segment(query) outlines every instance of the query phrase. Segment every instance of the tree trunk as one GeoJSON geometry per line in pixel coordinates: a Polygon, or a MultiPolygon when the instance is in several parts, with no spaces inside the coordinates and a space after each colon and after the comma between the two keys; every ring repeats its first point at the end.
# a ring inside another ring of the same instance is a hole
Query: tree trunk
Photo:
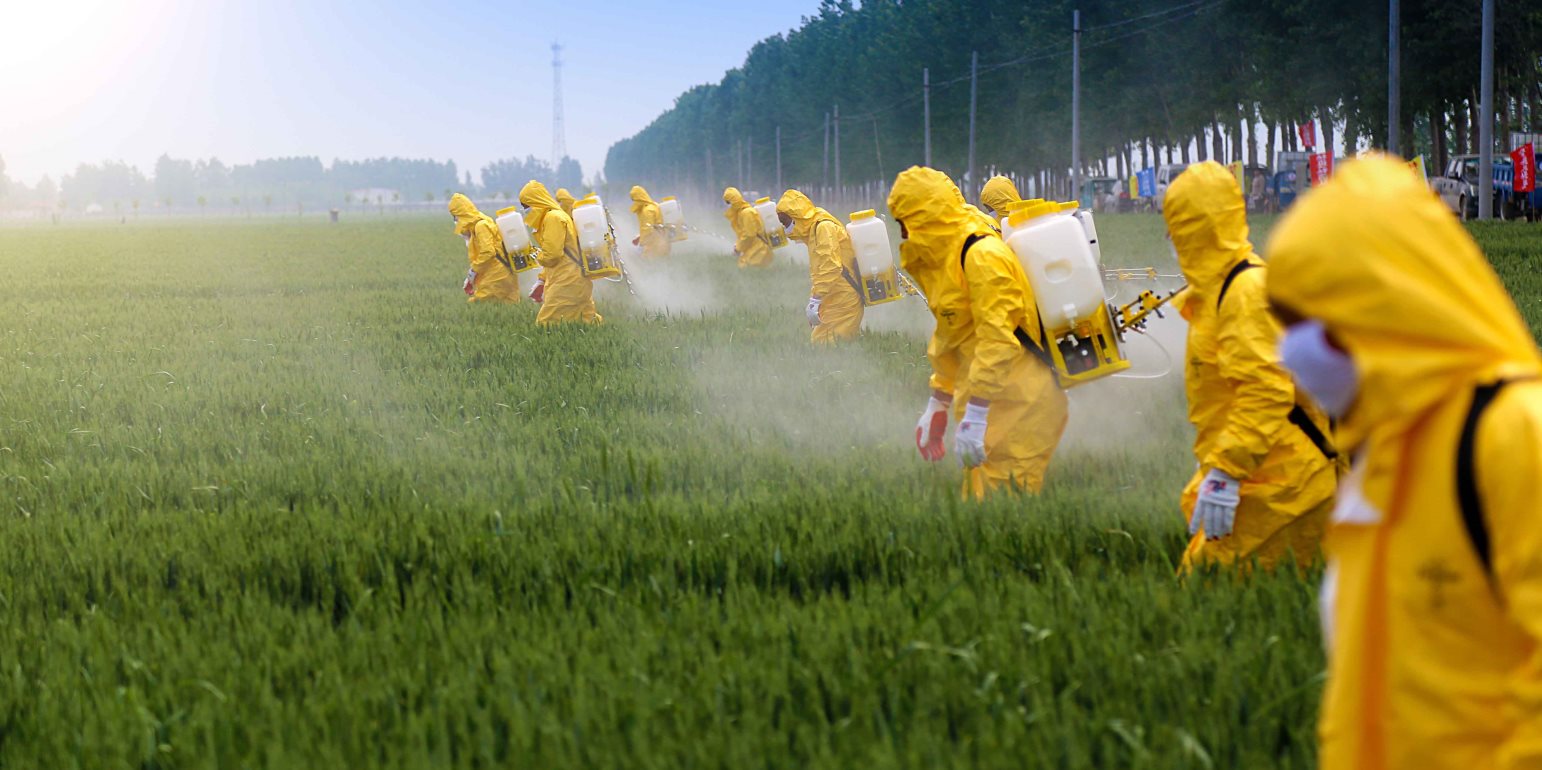
{"type": "Polygon", "coordinates": [[[1432,160],[1434,164],[1433,172],[1442,173],[1446,163],[1447,147],[1447,123],[1445,110],[1443,106],[1431,113],[1432,160]]]}
{"type": "Polygon", "coordinates": [[[1457,103],[1455,114],[1455,134],[1452,146],[1452,156],[1469,153],[1469,118],[1470,114],[1465,99],[1457,103]]]}
{"type": "Polygon", "coordinates": [[[1481,138],[1481,132],[1479,112],[1479,100],[1475,92],[1468,103],[1467,140],[1468,138],[1466,153],[1471,154],[1479,154],[1478,146],[1481,138]]]}
{"type": "Polygon", "coordinates": [[[1334,132],[1334,121],[1330,110],[1326,108],[1322,108],[1319,112],[1320,116],[1319,122],[1322,135],[1319,139],[1323,147],[1322,152],[1328,152],[1330,156],[1334,154],[1335,135],[1334,132]]]}
{"type": "Polygon", "coordinates": [[[1264,157],[1261,164],[1273,168],[1274,164],[1275,133],[1277,129],[1276,124],[1265,122],[1264,127],[1266,134],[1264,141],[1264,157]]]}
{"type": "Polygon", "coordinates": [[[1244,163],[1248,165],[1256,165],[1257,157],[1257,153],[1253,137],[1253,133],[1249,118],[1245,115],[1241,121],[1240,132],[1240,136],[1244,146],[1244,150],[1239,154],[1244,163]]]}

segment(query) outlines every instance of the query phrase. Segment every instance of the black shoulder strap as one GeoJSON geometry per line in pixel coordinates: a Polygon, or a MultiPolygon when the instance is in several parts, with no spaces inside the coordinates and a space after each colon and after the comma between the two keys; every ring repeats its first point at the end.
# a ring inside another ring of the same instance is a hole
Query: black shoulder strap
{"type": "MultiPolygon", "coordinates": [[[[1041,321],[1040,326],[1040,338],[1037,342],[1029,336],[1027,332],[1020,327],[1014,329],[1014,335],[1019,342],[1028,352],[1045,365],[1056,379],[1058,385],[1059,379],[1059,374],[1047,349],[1047,340],[1044,336],[1044,329],[1041,321]]],[[[970,248],[986,236],[977,233],[967,237],[961,250],[960,261],[961,269],[965,265],[970,248]]]]}
{"type": "Polygon", "coordinates": [[[1507,383],[1501,381],[1477,387],[1464,423],[1457,450],[1456,463],[1456,487],[1464,527],[1476,555],[1485,573],[1491,574],[1491,555],[1490,540],[1475,476],[1474,459],[1477,428],[1485,411],[1507,383]]]}
{"type": "Polygon", "coordinates": [[[1246,259],[1244,259],[1232,268],[1223,281],[1216,303],[1216,309],[1219,310],[1226,294],[1236,278],[1244,272],[1259,266],[1246,259]]]}
{"type": "Polygon", "coordinates": [[[1288,415],[1288,421],[1302,431],[1303,433],[1327,460],[1332,461],[1337,460],[1339,455],[1331,440],[1325,435],[1311,419],[1307,412],[1299,403],[1292,407],[1288,415]]]}

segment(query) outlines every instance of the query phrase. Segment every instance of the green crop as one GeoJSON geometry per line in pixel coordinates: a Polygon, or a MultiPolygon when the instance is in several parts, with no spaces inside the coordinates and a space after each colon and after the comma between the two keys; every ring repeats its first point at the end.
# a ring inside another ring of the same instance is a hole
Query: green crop
{"type": "MultiPolygon", "coordinates": [[[[0,229],[0,366],[0,767],[1044,767],[1310,767],[1323,667],[1310,573],[1174,578],[1185,539],[1175,498],[1193,467],[1179,377],[1098,383],[1076,391],[1072,427],[1042,496],[962,504],[953,459],[932,467],[916,458],[911,433],[925,396],[925,312],[916,300],[872,310],[866,337],[844,349],[810,350],[802,314],[807,272],[783,256],[769,273],[741,274],[723,244],[699,234],[666,261],[635,265],[640,300],[611,283],[597,291],[605,326],[535,329],[533,306],[468,307],[459,291],[465,252],[441,217],[327,225],[236,222],[0,229]]],[[[1110,262],[1172,269],[1156,217],[1128,216],[1099,223],[1110,262]]],[[[1530,230],[1480,229],[1534,324],[1541,317],[1530,230]]],[[[1166,358],[1153,344],[1138,351],[1139,371],[1159,374],[1166,358]]]]}

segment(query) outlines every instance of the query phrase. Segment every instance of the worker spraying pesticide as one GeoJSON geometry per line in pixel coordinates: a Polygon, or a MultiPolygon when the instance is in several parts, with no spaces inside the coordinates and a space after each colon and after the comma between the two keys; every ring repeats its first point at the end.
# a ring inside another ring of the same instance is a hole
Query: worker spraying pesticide
{"type": "Polygon", "coordinates": [[[455,232],[463,237],[466,244],[469,268],[462,287],[470,302],[486,302],[513,303],[521,300],[517,276],[506,251],[502,236],[495,221],[480,212],[465,194],[455,193],[447,205],[455,223],[455,232]]]}
{"type": "Polygon", "coordinates": [[[740,268],[755,268],[766,267],[771,264],[773,248],[770,236],[767,234],[761,214],[747,202],[739,190],[733,187],[729,187],[724,190],[723,198],[726,208],[724,216],[729,222],[736,236],[734,250],[740,268]]]}
{"type": "Polygon", "coordinates": [[[1271,240],[1267,297],[1287,327],[1279,342],[1280,359],[1301,385],[1338,421],[1336,437],[1354,458],[1324,543],[1328,558],[1321,599],[1329,671],[1318,722],[1320,766],[1326,770],[1459,770],[1542,767],[1542,517],[1542,357],[1521,313],[1471,236],[1401,159],[1375,157],[1352,161],[1295,205],[1279,224],[1271,240]]]}
{"type": "Polygon", "coordinates": [[[604,319],[597,313],[592,297],[592,283],[584,274],[577,230],[571,218],[561,210],[560,205],[540,182],[532,180],[520,191],[519,202],[527,208],[526,225],[534,232],[542,274],[536,291],[531,295],[543,305],[536,319],[539,325],[567,322],[599,323],[604,319]]]}
{"type": "Polygon", "coordinates": [[[632,242],[634,246],[639,246],[644,257],[652,258],[668,256],[670,252],[671,238],[665,227],[659,205],[653,201],[646,190],[640,186],[635,186],[630,189],[631,211],[636,215],[638,222],[639,234],[632,242]]]}
{"type": "Polygon", "coordinates": [[[957,186],[945,175],[931,168],[913,167],[899,174],[888,200],[889,210],[901,227],[901,267],[920,284],[936,322],[927,353],[932,365],[931,395],[916,429],[917,448],[926,460],[941,460],[949,411],[960,417],[953,447],[967,471],[965,494],[977,498],[1000,488],[1038,492],[1067,421],[1068,402],[1045,351],[1025,343],[1043,338],[1035,292],[1019,261],[988,222],[970,212],[957,186]]]}
{"type": "Polygon", "coordinates": [[[1255,560],[1266,568],[1289,558],[1305,564],[1316,558],[1321,534],[1333,502],[1338,457],[1327,418],[1294,384],[1275,351],[1280,326],[1268,309],[1265,291],[1268,271],[1249,243],[1245,206],[1234,176],[1217,162],[1209,161],[1189,167],[1169,188],[1163,214],[1181,268],[1189,283],[1180,311],[1188,321],[1186,386],[1189,418],[1196,430],[1194,453],[1199,467],[1181,495],[1192,539],[1182,559],[1185,569],[1202,562],[1234,563],[1255,560]]]}
{"type": "Polygon", "coordinates": [[[787,190],[777,205],[778,218],[790,239],[804,244],[808,248],[811,288],[805,314],[811,329],[811,341],[817,344],[826,344],[855,338],[860,333],[864,310],[861,294],[855,277],[857,267],[850,237],[841,222],[827,211],[814,205],[801,191],[787,190]]]}

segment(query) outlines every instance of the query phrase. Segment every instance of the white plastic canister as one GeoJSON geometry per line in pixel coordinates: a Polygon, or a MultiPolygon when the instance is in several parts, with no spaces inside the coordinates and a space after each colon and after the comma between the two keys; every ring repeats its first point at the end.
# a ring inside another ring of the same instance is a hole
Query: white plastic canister
{"type": "Polygon", "coordinates": [[[1066,330],[1103,309],[1105,301],[1101,271],[1089,246],[1085,231],[1077,217],[1060,215],[1061,208],[1057,203],[1047,202],[1022,208],[1011,215],[1012,236],[1006,241],[1020,261],[1034,290],[1041,320],[1051,334],[1066,330]]]}
{"type": "Polygon", "coordinates": [[[771,242],[772,248],[779,248],[788,244],[788,240],[785,231],[781,225],[777,215],[775,203],[768,197],[762,197],[755,202],[754,208],[762,219],[763,227],[771,242]]]}
{"type": "Polygon", "coordinates": [[[604,209],[598,198],[587,198],[576,203],[573,210],[574,223],[577,230],[580,248],[586,252],[596,250],[607,249],[606,236],[609,231],[604,209]]]}
{"type": "Polygon", "coordinates": [[[864,280],[893,270],[894,260],[887,226],[872,209],[851,214],[851,221],[846,227],[854,250],[859,272],[864,280]]]}
{"type": "Polygon", "coordinates": [[[685,222],[680,204],[676,198],[671,196],[662,199],[659,204],[662,220],[664,224],[674,226],[684,226],[685,222]]]}
{"type": "Polygon", "coordinates": [[[508,207],[498,211],[495,220],[500,232],[506,251],[510,254],[523,253],[528,251],[531,246],[531,240],[520,209],[516,207],[508,207]]]}

